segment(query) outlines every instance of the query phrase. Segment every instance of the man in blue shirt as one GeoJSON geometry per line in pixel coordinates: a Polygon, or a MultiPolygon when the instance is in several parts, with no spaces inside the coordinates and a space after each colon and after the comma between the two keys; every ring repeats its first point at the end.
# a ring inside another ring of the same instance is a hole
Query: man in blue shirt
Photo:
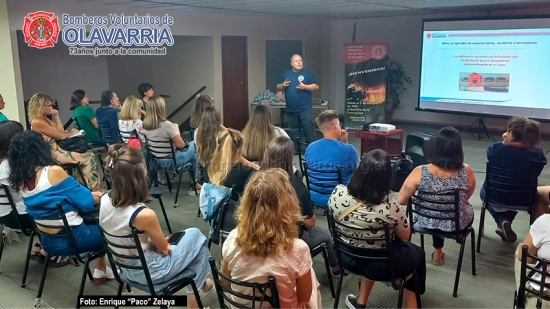
{"type": "Polygon", "coordinates": [[[120,105],[120,101],[116,93],[110,90],[105,90],[101,95],[101,107],[96,110],[96,117],[98,125],[98,130],[99,136],[101,140],[109,145],[121,142],[120,135],[118,125],[118,116],[120,105]]]}
{"type": "Polygon", "coordinates": [[[286,112],[288,124],[290,131],[289,133],[292,140],[296,143],[296,137],[300,136],[301,130],[303,130],[306,142],[309,144],[316,140],[315,130],[312,112],[312,91],[319,89],[319,87],[316,83],[316,79],[312,72],[303,68],[303,61],[300,55],[296,54],[291,57],[291,63],[292,69],[284,72],[281,79],[281,83],[277,85],[277,90],[284,91],[286,102],[286,112]]]}
{"type": "Polygon", "coordinates": [[[338,183],[336,180],[331,180],[323,181],[319,179],[328,178],[335,179],[337,175],[318,172],[309,169],[321,171],[336,171],[339,166],[341,171],[342,183],[347,186],[360,161],[358,153],[354,146],[348,144],[348,132],[342,129],[337,112],[333,110],[328,110],[321,113],[317,119],[317,124],[323,135],[323,139],[318,140],[310,144],[306,150],[305,155],[305,159],[308,169],[310,188],[324,193],[319,193],[312,190],[311,195],[312,200],[315,205],[324,208],[328,208],[327,203],[330,195],[338,183]],[[316,186],[315,182],[319,183],[322,182],[322,186],[316,186]]]}

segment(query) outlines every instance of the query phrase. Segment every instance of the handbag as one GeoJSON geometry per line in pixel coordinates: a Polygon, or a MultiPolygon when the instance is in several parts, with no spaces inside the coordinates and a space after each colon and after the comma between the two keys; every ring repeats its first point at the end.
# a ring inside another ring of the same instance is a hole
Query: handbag
{"type": "Polygon", "coordinates": [[[88,151],[91,148],[86,139],[82,136],[75,136],[77,137],[73,137],[62,140],[57,140],[57,143],[63,150],[76,152],[80,153],[84,153],[88,151]]]}
{"type": "Polygon", "coordinates": [[[135,148],[139,150],[141,150],[142,145],[141,144],[141,140],[140,142],[139,138],[133,137],[128,140],[128,146],[131,147],[135,148]]]}

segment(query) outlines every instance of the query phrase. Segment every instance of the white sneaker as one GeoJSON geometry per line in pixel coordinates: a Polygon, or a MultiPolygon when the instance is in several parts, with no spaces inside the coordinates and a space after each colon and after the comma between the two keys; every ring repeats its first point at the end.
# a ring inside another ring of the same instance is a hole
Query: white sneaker
{"type": "Polygon", "coordinates": [[[115,279],[114,274],[111,268],[107,266],[105,272],[101,270],[97,269],[94,270],[93,277],[95,279],[103,279],[101,278],[110,279],[115,279]]]}

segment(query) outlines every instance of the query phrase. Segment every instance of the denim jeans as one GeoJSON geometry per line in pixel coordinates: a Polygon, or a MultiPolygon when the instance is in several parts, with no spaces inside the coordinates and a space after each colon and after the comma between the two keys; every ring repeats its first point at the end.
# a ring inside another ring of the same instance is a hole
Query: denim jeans
{"type": "Polygon", "coordinates": [[[103,240],[98,225],[87,225],[83,223],[79,225],[71,227],[72,232],[76,245],[77,252],[73,252],[70,245],[67,237],[61,237],[52,235],[45,233],[41,233],[41,242],[45,251],[53,255],[64,256],[71,256],[80,253],[84,253],[93,250],[97,250],[104,247],[103,240]]]}
{"type": "MultiPolygon", "coordinates": [[[[516,216],[518,212],[516,211],[509,210],[503,211],[498,211],[492,208],[487,208],[488,211],[496,222],[497,226],[500,226],[503,221],[507,221],[511,223],[512,223],[516,216]]],[[[483,186],[480,192],[480,197],[482,201],[485,201],[486,194],[485,187],[483,186]]]]}
{"type": "MultiPolygon", "coordinates": [[[[308,109],[303,111],[297,112],[286,112],[287,119],[288,125],[290,129],[289,133],[289,137],[296,143],[296,137],[301,137],[301,132],[302,130],[305,137],[305,142],[309,144],[316,140],[316,136],[314,120],[313,118],[312,109],[308,109]]],[[[297,150],[297,145],[295,145],[297,150]]]]}
{"type": "Polygon", "coordinates": [[[197,163],[196,146],[194,141],[188,143],[188,147],[183,149],[178,149],[174,150],[177,167],[174,169],[174,161],[172,158],[168,159],[156,159],[157,170],[175,170],[176,168],[180,168],[186,164],[190,163],[193,166],[189,169],[189,173],[192,179],[195,180],[196,169],[197,163]]]}

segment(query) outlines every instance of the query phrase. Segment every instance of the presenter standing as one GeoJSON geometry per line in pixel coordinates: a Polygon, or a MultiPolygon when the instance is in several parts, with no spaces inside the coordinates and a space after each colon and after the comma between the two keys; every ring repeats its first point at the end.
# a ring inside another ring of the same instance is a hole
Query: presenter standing
{"type": "Polygon", "coordinates": [[[308,144],[316,140],[314,121],[312,111],[313,107],[312,100],[312,91],[319,89],[315,77],[311,71],[303,68],[302,56],[295,54],[291,57],[291,63],[292,69],[284,72],[281,79],[281,83],[277,85],[277,90],[284,91],[286,102],[286,112],[288,124],[290,128],[290,137],[296,144],[296,137],[300,136],[303,129],[305,139],[308,144]]]}

